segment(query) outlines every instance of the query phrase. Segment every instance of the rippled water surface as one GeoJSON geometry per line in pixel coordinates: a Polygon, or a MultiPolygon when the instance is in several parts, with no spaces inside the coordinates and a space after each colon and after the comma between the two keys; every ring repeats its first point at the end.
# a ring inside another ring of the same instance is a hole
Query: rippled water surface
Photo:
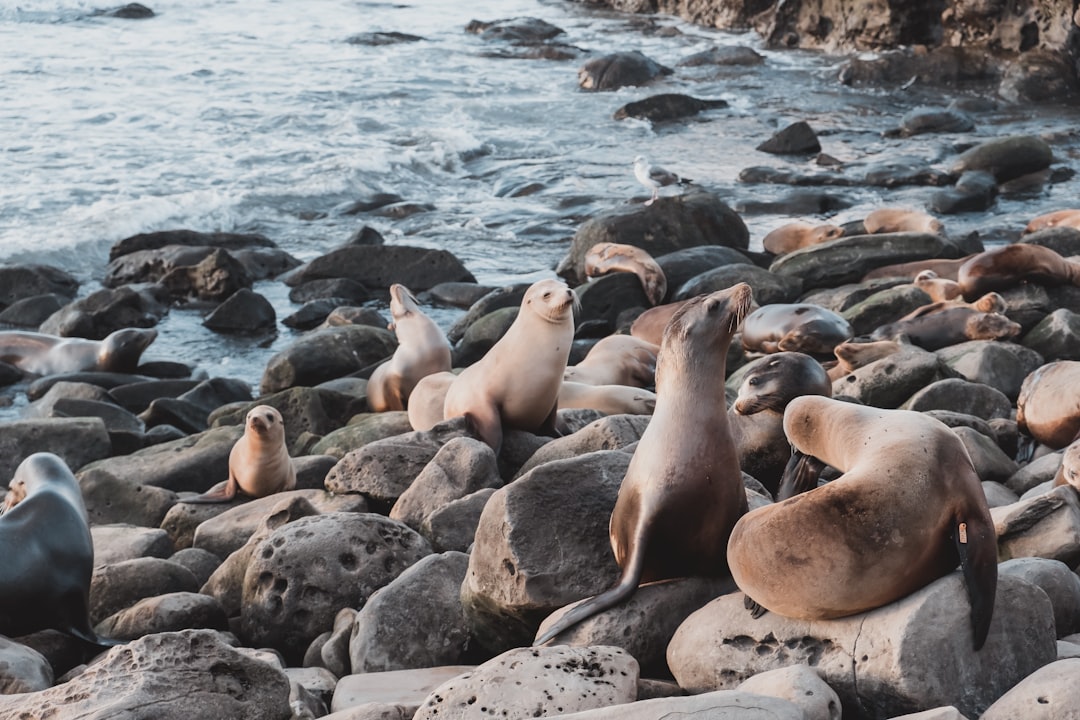
{"type": "MultiPolygon", "coordinates": [[[[664,16],[647,17],[598,12],[577,3],[497,0],[372,3],[341,0],[164,0],[150,4],[157,17],[135,21],[97,16],[91,3],[32,0],[0,8],[0,261],[53,263],[75,273],[90,293],[101,276],[111,243],[135,233],[174,228],[261,232],[304,261],[327,251],[367,223],[395,243],[447,248],[459,256],[482,283],[499,284],[549,276],[582,219],[645,195],[632,176],[631,159],[640,152],[719,194],[743,212],[754,242],[790,216],[752,210],[756,201],[784,196],[791,188],[738,184],[739,170],[761,163],[814,171],[810,161],[774,158],[753,148],[787,123],[805,118],[818,131],[826,152],[845,162],[881,161],[908,154],[944,166],[958,144],[1009,132],[1049,133],[1066,164],[1076,156],[1075,113],[1004,105],[978,118],[973,135],[904,141],[883,139],[880,134],[915,104],[946,104],[951,95],[918,85],[890,91],[845,88],[835,80],[841,59],[802,51],[764,51],[755,35],[716,32],[664,16]],[[519,16],[539,17],[565,30],[559,40],[584,51],[580,58],[566,61],[507,58],[508,47],[465,32],[467,22],[519,16]],[[653,86],[600,94],[579,91],[576,72],[588,56],[635,48],[677,71],[653,86]],[[611,118],[617,107],[661,91],[728,100],[729,106],[664,126],[611,118]],[[766,59],[755,67],[678,68],[679,59],[714,46],[754,46],[766,59]],[[342,213],[352,202],[385,191],[432,209],[403,219],[342,213]],[[415,34],[420,41],[378,46],[349,43],[354,35],[379,31],[415,34]]],[[[218,337],[202,328],[200,311],[180,308],[171,311],[147,357],[173,357],[257,383],[268,355],[296,337],[285,327],[271,344],[218,337]]],[[[945,219],[949,231],[1009,235],[1036,213],[1075,204],[1077,187],[1072,181],[999,200],[991,212],[945,219]]],[[[849,206],[831,219],[854,220],[881,203],[921,204],[926,190],[844,189],[849,206]]],[[[255,286],[273,301],[281,318],[295,310],[280,282],[255,286]]]]}

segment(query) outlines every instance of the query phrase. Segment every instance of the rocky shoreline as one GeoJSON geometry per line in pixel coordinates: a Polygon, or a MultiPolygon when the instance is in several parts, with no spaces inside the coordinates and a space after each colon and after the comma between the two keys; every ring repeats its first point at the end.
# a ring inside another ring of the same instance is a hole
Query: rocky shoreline
{"type": "MultiPolygon", "coordinates": [[[[689,578],[643,586],[630,601],[591,618],[560,638],[569,644],[532,648],[532,640],[563,607],[611,587],[618,576],[607,525],[623,475],[650,416],[560,410],[565,435],[556,439],[509,430],[498,453],[476,438],[461,417],[416,432],[404,411],[369,412],[366,379],[399,345],[384,316],[362,304],[400,282],[427,304],[454,304],[465,312],[449,332],[456,369],[482,358],[513,321],[527,286],[484,288],[451,252],[390,244],[368,227],[341,246],[303,264],[264,236],[180,231],[139,235],[114,244],[100,290],[80,298],[76,278],[56,268],[31,265],[0,267],[0,323],[98,340],[123,327],[154,327],[178,303],[206,309],[205,324],[216,332],[273,333],[277,313],[252,287],[256,281],[282,283],[302,309],[282,322],[306,332],[269,360],[260,378],[211,378],[184,363],[148,359],[133,373],[83,371],[28,380],[17,367],[0,362],[0,382],[23,390],[31,401],[24,418],[0,427],[0,478],[9,478],[32,452],[55,452],[77,475],[95,548],[88,612],[96,633],[125,643],[102,652],[53,629],[0,640],[0,715],[62,717],[113,716],[353,719],[516,716],[650,717],[703,710],[722,717],[851,718],[1064,717],[1080,703],[1080,500],[1073,485],[1052,487],[1065,447],[1043,447],[1028,460],[1016,414],[1024,380],[1049,363],[1080,361],[1080,288],[1035,276],[999,289],[1008,320],[1019,328],[1006,339],[957,338],[934,350],[916,344],[835,375],[831,395],[873,406],[925,412],[952,427],[967,449],[991,507],[1001,561],[994,614],[986,647],[973,653],[967,600],[958,570],[895,603],[836,621],[795,621],[770,613],[753,620],[729,578],[689,578]],[[257,404],[280,410],[297,475],[295,490],[218,506],[180,503],[224,480],[246,413],[257,404]]],[[[667,277],[666,303],[748,282],[758,305],[808,302],[842,316],[862,340],[931,301],[902,263],[958,260],[987,250],[978,235],[870,228],[861,220],[842,225],[841,236],[782,255],[753,250],[744,217],[717,194],[694,189],[620,206],[580,223],[558,270],[581,301],[570,365],[578,364],[601,338],[626,331],[651,303],[635,274],[622,272],[588,278],[585,255],[602,241],[637,246],[654,258],[667,277]]],[[[984,212],[999,194],[1072,176],[1050,137],[1009,135],[968,146],[941,169],[892,167],[877,175],[881,183],[910,183],[932,190],[934,212],[984,212]]],[[[1080,256],[1080,230],[1055,226],[1026,234],[1020,227],[1005,229],[1008,242],[1048,248],[1064,259],[1080,256]]],[[[634,56],[615,55],[581,70],[598,87],[662,71],[634,56]]],[[[826,186],[846,182],[843,174],[763,167],[744,170],[744,182],[826,186]]],[[[960,108],[903,119],[897,133],[954,132],[960,108]]],[[[815,154],[813,132],[785,129],[769,140],[779,153],[815,154]]],[[[728,358],[727,394],[733,399],[755,359],[736,344],[728,358]]],[[[630,110],[670,121],[694,106],[664,97],[630,110]]],[[[776,479],[746,476],[750,508],[772,503],[776,479]]],[[[873,184],[869,171],[846,176],[853,187],[873,184]]]]}

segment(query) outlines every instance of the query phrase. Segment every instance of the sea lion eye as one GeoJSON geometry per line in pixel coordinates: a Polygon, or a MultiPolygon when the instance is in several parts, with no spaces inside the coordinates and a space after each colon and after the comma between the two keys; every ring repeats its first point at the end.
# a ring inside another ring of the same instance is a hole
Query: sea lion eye
{"type": "Polygon", "coordinates": [[[748,384],[751,386],[755,386],[759,384],[760,383],[760,379],[756,377],[752,377],[748,379],[748,384]]]}
{"type": "Polygon", "coordinates": [[[548,299],[551,297],[551,293],[550,291],[546,291],[543,295],[543,299],[548,299]]]}

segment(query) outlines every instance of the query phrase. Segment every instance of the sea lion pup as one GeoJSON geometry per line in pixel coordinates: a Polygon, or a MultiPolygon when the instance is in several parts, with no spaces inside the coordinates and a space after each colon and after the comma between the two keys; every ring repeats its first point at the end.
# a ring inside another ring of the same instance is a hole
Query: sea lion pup
{"type": "Polygon", "coordinates": [[[933,302],[943,302],[955,299],[961,295],[960,285],[954,280],[939,277],[933,270],[923,270],[914,277],[912,284],[926,292],[933,302]]]}
{"type": "Polygon", "coordinates": [[[862,282],[882,278],[896,277],[913,279],[921,272],[925,270],[931,270],[942,278],[955,280],[960,266],[975,255],[969,255],[962,258],[954,259],[930,259],[887,265],[867,272],[862,278],[862,282]]]}
{"type": "Polygon", "coordinates": [[[195,497],[180,499],[182,503],[219,503],[233,500],[238,492],[253,498],[261,498],[275,493],[294,489],[296,484],[296,474],[294,465],[285,444],[285,434],[282,417],[278,410],[268,405],[259,405],[247,412],[244,435],[234,444],[229,456],[229,476],[223,487],[195,497]]]}
{"type": "Polygon", "coordinates": [[[997,579],[997,541],[981,482],[959,437],[940,421],[918,412],[873,408],[816,396],[802,396],[791,401],[785,411],[784,430],[796,453],[783,480],[779,502],[750,512],[737,522],[729,540],[728,557],[733,578],[753,604],[791,618],[813,620],[842,617],[878,608],[918,590],[961,565],[970,601],[975,650],[983,647],[993,611],[997,579]],[[824,463],[842,472],[841,477],[817,488],[817,472],[824,463]]]}
{"type": "Polygon", "coordinates": [[[836,365],[827,370],[829,378],[834,381],[876,361],[901,351],[906,347],[911,347],[910,343],[893,340],[862,341],[861,342],[849,341],[837,345],[834,349],[834,354],[837,359],[836,365]]]}
{"type": "Polygon", "coordinates": [[[832,353],[835,346],[853,337],[854,333],[848,321],[841,315],[818,305],[806,303],[776,303],[762,306],[748,315],[744,322],[741,341],[744,349],[748,352],[772,353],[782,351],[802,352],[809,354],[827,355],[832,353]]]}
{"type": "Polygon", "coordinates": [[[34,453],[20,463],[12,481],[12,487],[19,496],[16,501],[9,495],[5,502],[6,511],[0,517],[0,610],[0,635],[15,637],[46,629],[55,629],[95,645],[108,646],[119,643],[99,637],[92,628],[88,615],[89,591],[93,569],[94,550],[85,507],[77,480],[62,459],[52,453],[34,453]]]}
{"type": "Polygon", "coordinates": [[[1030,220],[1023,231],[1024,235],[1028,234],[1052,227],[1069,227],[1080,229],[1080,209],[1064,209],[1040,215],[1030,220]]]}
{"type": "Polygon", "coordinates": [[[637,275],[648,300],[654,306],[662,302],[667,293],[667,281],[665,273],[657,262],[649,253],[637,246],[610,242],[602,242],[591,247],[585,257],[585,273],[587,277],[592,278],[615,272],[629,272],[637,275]]]}
{"type": "Polygon", "coordinates": [[[782,225],[766,234],[762,241],[763,247],[766,251],[776,255],[782,255],[806,247],[822,243],[843,236],[844,232],[842,228],[831,224],[824,224],[814,225],[800,220],[782,225]]]}
{"type": "Polygon", "coordinates": [[[143,351],[157,338],[156,329],[126,328],[113,332],[100,341],[71,337],[61,337],[42,333],[22,331],[0,331],[0,359],[26,372],[39,375],[93,371],[132,373],[136,371],[143,351]]]}
{"type": "Polygon", "coordinates": [[[563,376],[565,381],[596,385],[623,385],[637,387],[653,386],[656,364],[656,357],[660,346],[630,335],[614,334],[600,339],[577,365],[567,367],[563,376]]]}
{"type": "Polygon", "coordinates": [[[970,340],[1003,340],[1015,337],[1021,332],[1021,326],[1000,313],[985,313],[970,307],[952,307],[920,316],[883,325],[874,330],[870,336],[872,340],[895,340],[904,338],[910,343],[931,351],[970,340]]]}
{"type": "Polygon", "coordinates": [[[1065,447],[1080,438],[1080,361],[1061,360],[1045,364],[1028,374],[1022,382],[1016,404],[1016,419],[1018,430],[1024,435],[1055,450],[1065,447]]]}
{"type": "Polygon", "coordinates": [[[931,303],[917,308],[899,319],[901,321],[906,321],[954,308],[967,308],[983,313],[993,313],[1004,314],[1007,309],[1007,303],[1003,296],[995,292],[990,292],[971,303],[965,302],[961,296],[952,300],[931,303]]]}
{"type": "Polygon", "coordinates": [[[1070,485],[1080,493],[1080,441],[1075,441],[1067,446],[1063,455],[1061,464],[1054,478],[1053,487],[1059,487],[1065,485],[1070,485]]]}
{"type": "Polygon", "coordinates": [[[390,309],[392,321],[388,327],[396,333],[398,345],[391,359],[377,367],[372,374],[367,385],[367,400],[372,411],[376,412],[405,410],[409,396],[415,386],[424,376],[452,369],[451,348],[445,334],[434,321],[424,314],[413,295],[403,284],[393,284],[390,288],[390,309]]]}
{"type": "Polygon", "coordinates": [[[617,586],[576,606],[536,640],[534,645],[542,645],[584,619],[613,606],[633,594],[642,582],[689,576],[726,576],[725,548],[730,529],[747,508],[746,495],[725,408],[724,382],[727,350],[736,329],[751,304],[751,288],[743,282],[731,288],[694,298],[684,305],[672,319],[663,336],[657,367],[657,400],[653,416],[639,442],[624,477],[610,521],[609,532],[614,556],[622,571],[617,586]]]}
{"type": "Polygon", "coordinates": [[[616,384],[595,385],[563,380],[558,397],[558,409],[581,408],[597,410],[608,415],[623,414],[651,415],[655,407],[656,394],[643,388],[616,384]]]}
{"type": "Polygon", "coordinates": [[[914,232],[934,234],[942,234],[944,229],[942,223],[931,215],[921,211],[898,208],[882,208],[869,213],[864,219],[863,224],[868,234],[908,232],[914,232]]]}
{"type": "Polygon", "coordinates": [[[558,395],[574,335],[573,311],[577,303],[576,295],[561,281],[546,279],[533,284],[525,293],[517,317],[507,331],[480,360],[463,370],[451,384],[447,392],[443,412],[445,419],[465,415],[479,437],[498,453],[501,447],[504,426],[540,434],[557,435],[556,420],[558,395]]]}
{"type": "Polygon", "coordinates": [[[971,257],[958,268],[957,276],[964,298],[970,301],[988,292],[1006,289],[1027,281],[1051,284],[1071,284],[1080,286],[1080,263],[1066,259],[1050,248],[1032,244],[1016,243],[990,249],[971,257]]]}

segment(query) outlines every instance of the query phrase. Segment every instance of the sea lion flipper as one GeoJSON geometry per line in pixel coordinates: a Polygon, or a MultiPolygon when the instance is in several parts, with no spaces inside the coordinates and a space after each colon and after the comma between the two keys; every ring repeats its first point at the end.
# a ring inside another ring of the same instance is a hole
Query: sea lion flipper
{"type": "Polygon", "coordinates": [[[568,427],[564,425],[560,426],[558,415],[558,403],[556,399],[555,403],[552,407],[550,412],[538,429],[537,434],[552,437],[561,437],[567,433],[568,427]]]}
{"type": "Polygon", "coordinates": [[[954,528],[953,537],[956,549],[959,556],[971,609],[971,618],[974,641],[973,646],[976,651],[982,648],[987,637],[995,603],[997,579],[997,545],[993,528],[959,520],[954,528]]]}
{"type": "Polygon", "coordinates": [[[465,413],[466,425],[473,434],[492,448],[497,454],[501,448],[503,433],[500,417],[498,413],[486,413],[476,412],[480,409],[479,405],[477,408],[465,413]]]}
{"type": "Polygon", "coordinates": [[[181,498],[179,502],[191,504],[208,504],[230,502],[236,497],[238,490],[238,486],[234,478],[231,475],[224,487],[219,490],[207,492],[197,496],[189,498],[181,498]]]}
{"type": "Polygon", "coordinates": [[[1037,443],[1032,437],[1021,432],[1018,435],[1017,447],[1015,461],[1019,464],[1026,464],[1033,458],[1037,443]]]}
{"type": "Polygon", "coordinates": [[[776,502],[781,501],[816,488],[820,474],[826,464],[812,456],[807,455],[793,448],[792,455],[785,468],[776,495],[776,502]]]}
{"type": "Polygon", "coordinates": [[[744,607],[749,611],[753,619],[757,619],[763,616],[767,611],[767,609],[754,600],[748,595],[744,595],[744,607]]]}

